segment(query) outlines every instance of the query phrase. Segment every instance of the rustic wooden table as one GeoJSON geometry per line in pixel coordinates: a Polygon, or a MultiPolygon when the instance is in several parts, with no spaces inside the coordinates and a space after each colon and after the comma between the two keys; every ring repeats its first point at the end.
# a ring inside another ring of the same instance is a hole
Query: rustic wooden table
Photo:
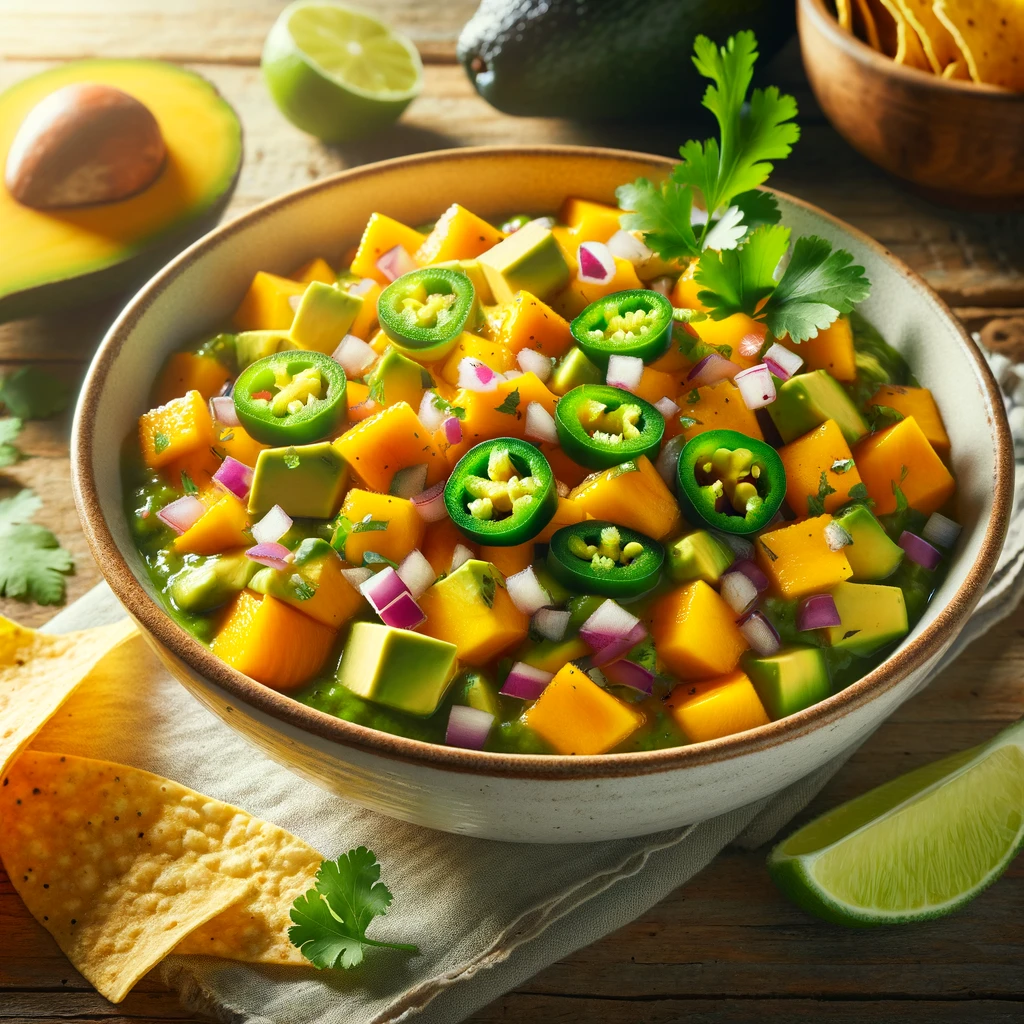
{"type": "MultiPolygon", "coordinates": [[[[480,1012],[474,1021],[562,1022],[588,1019],[611,1024],[768,1021],[1020,1022],[1024,1010],[1024,857],[998,883],[955,917],[908,929],[851,932],[817,922],[786,902],[769,882],[762,853],[725,852],[705,873],[626,928],[558,963],[480,1012]]],[[[551,142],[590,143],[670,153],[685,136],[682,126],[595,126],[502,116],[477,98],[454,59],[454,41],[476,0],[381,0],[373,7],[416,39],[426,62],[426,87],[398,127],[365,143],[343,149],[321,146],[283,121],[263,90],[258,65],[261,42],[282,2],[271,0],[0,0],[0,88],[64,59],[101,56],[154,57],[188,63],[212,80],[239,112],[245,127],[246,160],[228,217],[274,195],[353,164],[416,151],[474,144],[551,142]]],[[[769,78],[798,94],[804,137],[772,183],[818,204],[875,236],[927,278],[971,329],[997,343],[1009,333],[1024,334],[1024,216],[955,214],[920,201],[857,156],[824,122],[806,88],[793,46],[771,64],[769,78]]],[[[981,740],[1024,713],[1024,608],[974,645],[926,691],[907,704],[863,747],[806,812],[820,811],[910,768],[981,740]]],[[[189,1019],[171,992],[149,977],[116,1009],[105,1001],[70,967],[48,934],[31,919],[0,869],[0,1021],[102,1020],[114,1023],[189,1019]]],[[[68,598],[77,598],[101,578],[80,532],[69,486],[68,418],[29,425],[22,436],[28,459],[0,477],[0,495],[19,485],[34,487],[46,502],[40,517],[77,558],[68,598]]],[[[119,306],[116,302],[78,312],[0,326],[0,372],[37,361],[76,385],[97,341],[119,306]]],[[[53,610],[0,601],[0,611],[32,626],[45,622],[53,610]]]]}

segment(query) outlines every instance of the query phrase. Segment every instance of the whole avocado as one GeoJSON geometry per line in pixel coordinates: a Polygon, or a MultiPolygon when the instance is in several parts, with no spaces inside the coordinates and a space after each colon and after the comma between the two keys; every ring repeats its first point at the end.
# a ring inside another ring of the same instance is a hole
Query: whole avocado
{"type": "Polygon", "coordinates": [[[741,28],[755,31],[762,59],[769,56],[793,33],[795,4],[769,0],[484,0],[465,26],[458,41],[458,57],[480,95],[499,110],[514,115],[568,117],[585,119],[648,116],[675,110],[695,94],[701,95],[707,82],[698,75],[690,59],[695,37],[703,33],[719,44],[741,28]]]}

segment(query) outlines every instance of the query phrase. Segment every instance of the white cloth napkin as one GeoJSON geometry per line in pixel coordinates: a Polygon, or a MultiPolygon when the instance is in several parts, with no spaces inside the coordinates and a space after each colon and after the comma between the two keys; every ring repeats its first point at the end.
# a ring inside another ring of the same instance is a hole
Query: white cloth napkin
{"type": "MultiPolygon", "coordinates": [[[[129,685],[108,686],[84,717],[61,715],[39,735],[35,747],[118,761],[154,771],[282,825],[332,858],[361,843],[377,853],[395,900],[391,913],[372,926],[374,937],[420,944],[420,957],[373,949],[361,968],[351,972],[256,966],[197,956],[168,958],[161,969],[164,979],[180,992],[186,1007],[237,1024],[385,1024],[418,1015],[418,1021],[454,1024],[555,961],[634,919],[703,869],[727,844],[755,847],[767,841],[811,799],[853,752],[843,750],[826,766],[777,795],[714,819],[651,836],[605,843],[554,846],[505,844],[450,835],[395,821],[350,804],[302,780],[266,758],[199,705],[151,656],[149,671],[129,685]]],[[[963,647],[1012,611],[1024,590],[1024,420],[1013,416],[1019,430],[1015,504],[1007,543],[990,585],[974,615],[941,664],[946,665],[963,647]]],[[[59,632],[110,622],[124,613],[108,589],[101,585],[56,617],[47,628],[59,632]]],[[[1011,391],[1013,367],[994,365],[1011,391]]]]}

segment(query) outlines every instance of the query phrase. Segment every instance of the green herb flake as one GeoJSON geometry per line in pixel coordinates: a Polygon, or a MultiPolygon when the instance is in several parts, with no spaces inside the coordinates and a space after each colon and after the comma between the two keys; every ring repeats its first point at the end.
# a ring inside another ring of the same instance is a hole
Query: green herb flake
{"type": "Polygon", "coordinates": [[[880,404],[869,405],[868,412],[871,427],[873,431],[884,429],[901,421],[905,418],[903,413],[892,407],[880,404]]]}
{"type": "Polygon", "coordinates": [[[153,436],[153,440],[154,450],[156,454],[161,454],[170,446],[170,437],[165,433],[160,431],[156,431],[153,436]]]}
{"type": "Polygon", "coordinates": [[[831,472],[838,475],[844,474],[850,471],[854,466],[854,461],[851,459],[841,459],[833,462],[830,468],[831,472]]]}
{"type": "Polygon", "coordinates": [[[282,458],[286,468],[291,470],[299,467],[301,460],[299,454],[294,446],[287,448],[282,458]]]}
{"type": "Polygon", "coordinates": [[[688,404],[695,404],[701,401],[701,396],[698,388],[693,388],[688,394],[686,400],[688,404]]]}
{"type": "Polygon", "coordinates": [[[692,417],[684,416],[679,416],[679,422],[683,429],[686,430],[698,425],[703,425],[702,421],[699,420],[692,417]]]}
{"type": "Polygon", "coordinates": [[[861,504],[868,508],[874,507],[875,502],[870,497],[866,485],[862,482],[860,482],[849,489],[848,495],[852,503],[861,504]]]}
{"type": "Polygon", "coordinates": [[[440,395],[435,393],[432,398],[432,403],[437,410],[449,416],[453,416],[461,420],[465,420],[466,412],[465,408],[453,405],[440,395]]]}
{"type": "Polygon", "coordinates": [[[899,482],[892,480],[891,483],[892,492],[895,498],[896,504],[896,513],[904,513],[909,507],[908,499],[900,486],[906,478],[908,471],[908,467],[904,465],[901,468],[901,473],[899,482]]]}
{"type": "Polygon", "coordinates": [[[22,419],[15,417],[0,418],[0,469],[13,465],[22,458],[22,454],[15,443],[20,433],[22,426],[22,419]]]}
{"type": "Polygon", "coordinates": [[[386,531],[389,525],[388,521],[371,519],[368,514],[364,519],[352,526],[351,532],[355,534],[367,532],[373,532],[386,531]]]}
{"type": "Polygon", "coordinates": [[[480,586],[481,597],[488,608],[492,608],[496,592],[496,582],[493,576],[488,574],[481,577],[480,586]]]}
{"type": "Polygon", "coordinates": [[[70,392],[67,384],[37,366],[29,365],[19,369],[0,381],[0,404],[12,415],[21,419],[45,419],[63,411],[69,406],[70,392]]]}
{"type": "Polygon", "coordinates": [[[362,564],[365,568],[374,565],[387,565],[397,569],[398,563],[375,551],[369,550],[364,552],[362,564]]]}
{"type": "Polygon", "coordinates": [[[198,488],[186,470],[181,470],[181,481],[182,489],[186,495],[196,495],[198,492],[198,488]]]}
{"type": "Polygon", "coordinates": [[[808,510],[808,515],[812,517],[822,516],[825,512],[825,500],[832,494],[837,493],[835,488],[831,487],[828,481],[826,471],[822,471],[820,475],[818,491],[816,496],[808,496],[807,500],[808,510]]]}
{"type": "Polygon", "coordinates": [[[501,404],[497,407],[495,407],[495,411],[506,414],[513,415],[517,415],[520,402],[520,392],[517,388],[510,392],[501,404]]]}
{"type": "Polygon", "coordinates": [[[424,368],[421,368],[421,385],[424,390],[436,387],[436,382],[430,372],[424,368]]]}
{"type": "Polygon", "coordinates": [[[301,601],[306,601],[314,597],[318,588],[297,574],[293,574],[291,580],[294,596],[301,601]]]}
{"type": "Polygon", "coordinates": [[[0,595],[21,600],[31,600],[43,605],[61,604],[65,595],[65,574],[72,572],[74,565],[71,555],[59,545],[59,541],[51,531],[30,521],[42,504],[32,490],[23,489],[10,498],[0,501],[0,595]]]}

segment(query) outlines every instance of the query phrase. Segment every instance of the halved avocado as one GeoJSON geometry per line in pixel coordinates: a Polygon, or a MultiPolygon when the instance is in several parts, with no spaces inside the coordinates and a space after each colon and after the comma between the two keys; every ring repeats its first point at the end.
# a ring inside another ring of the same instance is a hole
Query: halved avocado
{"type": "Polygon", "coordinates": [[[166,144],[167,158],[156,180],[141,191],[120,201],[52,210],[35,210],[17,202],[0,181],[0,222],[3,226],[3,243],[0,247],[0,322],[96,298],[131,287],[215,223],[233,192],[242,160],[242,129],[233,109],[204,78],[178,66],[160,61],[109,59],[71,62],[21,81],[0,94],[0,170],[5,165],[12,140],[29,111],[49,93],[76,82],[95,82],[113,86],[139,99],[155,116],[166,144]]]}

